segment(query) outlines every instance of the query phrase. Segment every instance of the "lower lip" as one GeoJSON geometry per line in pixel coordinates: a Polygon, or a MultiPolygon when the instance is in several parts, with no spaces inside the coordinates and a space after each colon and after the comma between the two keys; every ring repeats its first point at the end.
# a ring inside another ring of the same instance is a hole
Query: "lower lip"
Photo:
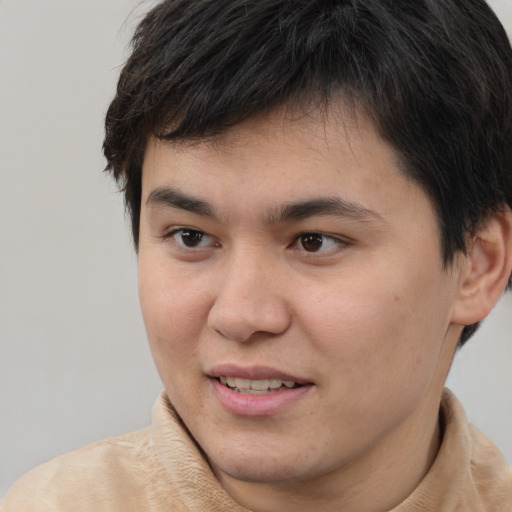
{"type": "Polygon", "coordinates": [[[313,388],[313,385],[308,384],[295,388],[278,391],[262,395],[250,395],[234,391],[222,384],[216,378],[211,378],[214,392],[221,404],[225,409],[233,414],[241,416],[268,416],[276,413],[288,405],[303,397],[313,388]]]}

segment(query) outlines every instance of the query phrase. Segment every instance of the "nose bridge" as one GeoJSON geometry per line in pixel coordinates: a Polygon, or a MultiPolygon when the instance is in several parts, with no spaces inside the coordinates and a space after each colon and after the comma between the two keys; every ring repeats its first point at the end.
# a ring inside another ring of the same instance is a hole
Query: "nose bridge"
{"type": "Polygon", "coordinates": [[[284,290],[282,288],[282,281],[279,277],[279,262],[263,253],[259,248],[250,246],[232,251],[231,255],[223,263],[223,269],[219,272],[216,298],[210,311],[208,320],[210,328],[224,337],[237,341],[248,341],[254,333],[280,334],[288,328],[290,321],[290,316],[284,290]]]}

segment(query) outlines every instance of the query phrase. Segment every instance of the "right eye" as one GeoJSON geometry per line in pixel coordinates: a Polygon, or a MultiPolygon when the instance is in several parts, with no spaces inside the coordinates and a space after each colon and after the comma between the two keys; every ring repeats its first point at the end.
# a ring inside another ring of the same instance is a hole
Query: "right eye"
{"type": "Polygon", "coordinates": [[[185,227],[181,227],[173,230],[164,237],[167,239],[171,239],[179,246],[189,249],[205,247],[212,247],[218,245],[211,236],[199,230],[185,227]]]}

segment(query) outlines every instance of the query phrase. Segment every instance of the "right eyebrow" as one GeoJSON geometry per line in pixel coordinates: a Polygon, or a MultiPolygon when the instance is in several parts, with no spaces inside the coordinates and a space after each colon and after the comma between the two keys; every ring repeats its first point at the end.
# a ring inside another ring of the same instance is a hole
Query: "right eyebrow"
{"type": "Polygon", "coordinates": [[[179,209],[191,212],[203,216],[215,218],[214,208],[208,203],[200,199],[189,196],[175,189],[167,187],[159,187],[151,191],[146,201],[147,206],[157,207],[160,206],[179,209]]]}

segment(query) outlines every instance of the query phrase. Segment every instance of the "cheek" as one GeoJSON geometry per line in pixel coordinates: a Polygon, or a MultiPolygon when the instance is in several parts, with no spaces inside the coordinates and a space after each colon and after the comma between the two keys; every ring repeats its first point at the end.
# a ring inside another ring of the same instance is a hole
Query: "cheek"
{"type": "Polygon", "coordinates": [[[187,288],[180,287],[180,280],[171,280],[157,272],[139,273],[139,292],[142,311],[149,343],[154,362],[167,394],[175,407],[183,416],[197,415],[201,404],[201,383],[197,376],[201,374],[198,364],[198,345],[204,323],[201,319],[201,308],[198,304],[198,297],[201,297],[193,287],[187,288]],[[172,288],[166,283],[173,283],[172,288]]]}
{"type": "Polygon", "coordinates": [[[432,376],[447,325],[446,314],[439,285],[435,279],[426,280],[422,272],[402,271],[376,267],[374,272],[364,274],[364,279],[343,279],[326,291],[308,296],[309,307],[304,309],[302,316],[302,328],[309,331],[309,337],[316,345],[317,352],[324,354],[332,368],[331,374],[339,376],[344,385],[351,389],[360,387],[387,390],[397,390],[400,386],[413,385],[424,386],[432,376]]]}
{"type": "Polygon", "coordinates": [[[165,268],[150,264],[141,259],[139,263],[139,295],[143,317],[152,354],[161,377],[166,382],[166,376],[175,371],[179,372],[193,364],[196,349],[201,330],[205,324],[207,315],[204,293],[201,293],[201,283],[175,273],[170,274],[165,268]]]}
{"type": "Polygon", "coordinates": [[[321,381],[327,406],[326,410],[341,431],[354,433],[354,446],[360,439],[375,435],[375,429],[384,432],[408,416],[426,394],[436,376],[437,361],[441,344],[430,319],[421,313],[421,295],[413,289],[395,286],[390,281],[385,287],[373,286],[369,289],[360,287],[356,292],[339,290],[310,303],[315,304],[314,310],[309,310],[309,327],[308,338],[315,344],[313,358],[315,367],[322,368],[321,381]],[[314,333],[311,328],[312,324],[317,327],[314,333]]]}

